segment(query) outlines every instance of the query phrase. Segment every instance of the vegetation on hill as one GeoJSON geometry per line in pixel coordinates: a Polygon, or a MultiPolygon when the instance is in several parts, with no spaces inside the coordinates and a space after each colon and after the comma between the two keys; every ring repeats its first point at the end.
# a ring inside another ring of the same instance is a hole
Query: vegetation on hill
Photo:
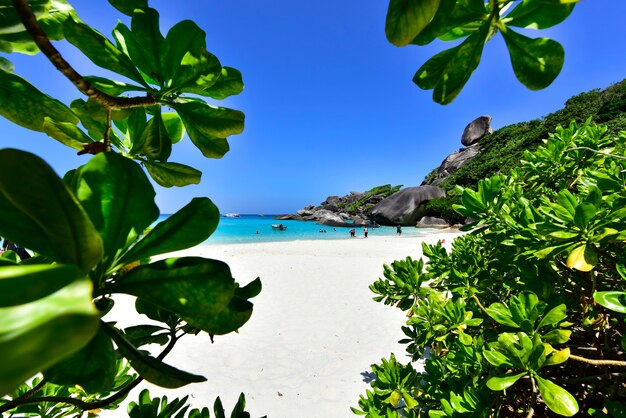
{"type": "Polygon", "coordinates": [[[401,189],[402,185],[393,186],[390,184],[377,186],[365,192],[355,201],[346,205],[345,210],[350,214],[356,214],[359,212],[365,213],[375,205],[369,201],[370,199],[375,196],[382,198],[387,198],[401,189]]]}
{"type": "Polygon", "coordinates": [[[445,179],[438,185],[447,192],[447,198],[434,199],[427,204],[428,215],[443,218],[454,224],[462,221],[461,217],[452,209],[452,205],[461,203],[455,186],[475,188],[480,180],[499,173],[505,174],[520,166],[525,152],[537,149],[559,125],[566,126],[572,121],[581,123],[591,117],[593,121],[606,125],[608,134],[613,135],[622,130],[626,130],[626,79],[601,91],[597,89],[574,96],[566,101],[565,107],[540,119],[508,125],[497,130],[491,135],[481,139],[481,151],[472,159],[445,179]]]}

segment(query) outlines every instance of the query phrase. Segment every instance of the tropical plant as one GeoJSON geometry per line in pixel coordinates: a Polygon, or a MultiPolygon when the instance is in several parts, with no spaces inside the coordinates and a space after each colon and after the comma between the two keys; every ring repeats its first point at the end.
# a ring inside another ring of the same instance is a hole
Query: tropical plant
{"type": "Polygon", "coordinates": [[[539,90],[549,86],[561,71],[564,61],[564,50],[560,43],[548,38],[531,38],[517,32],[512,28],[533,29],[546,29],[559,24],[569,16],[578,0],[525,0],[518,2],[514,0],[408,0],[390,0],[386,18],[386,37],[395,46],[426,45],[437,39],[448,41],[463,40],[459,44],[435,55],[420,67],[413,78],[413,82],[423,89],[433,91],[433,101],[447,105],[455,99],[480,63],[484,45],[498,33],[502,34],[508,50],[515,75],[520,82],[530,89],[539,90]]]}
{"type": "Polygon", "coordinates": [[[204,31],[188,20],[175,24],[164,37],[159,30],[159,13],[144,0],[108,2],[125,15],[131,26],[119,22],[113,29],[111,40],[82,21],[66,0],[0,0],[0,51],[7,53],[44,54],[88,99],[76,99],[68,106],[38,90],[34,85],[14,73],[10,60],[0,57],[0,114],[20,126],[46,134],[81,153],[94,155],[85,163],[60,178],[44,160],[26,151],[0,149],[0,236],[34,252],[34,256],[23,261],[11,250],[0,256],[0,375],[0,412],[14,415],[75,416],[102,408],[115,408],[143,379],[167,389],[203,381],[207,378],[178,369],[162,361],[182,336],[206,331],[211,337],[236,331],[249,319],[253,307],[250,300],[262,290],[259,278],[240,287],[224,262],[198,257],[168,257],[164,254],[201,244],[215,231],[220,216],[217,207],[207,198],[195,198],[173,215],[155,225],[159,215],[153,187],[146,174],[163,187],[182,186],[200,182],[200,171],[169,160],[172,145],[187,135],[206,157],[221,158],[228,150],[227,136],[243,131],[244,113],[207,103],[205,98],[222,99],[242,91],[241,73],[223,65],[206,48],[204,31]],[[98,76],[83,77],[58,52],[50,40],[66,40],[99,67],[122,77],[121,81],[98,76]],[[136,312],[152,320],[125,328],[110,319],[109,312],[115,311],[116,293],[134,296],[136,312]],[[123,96],[132,91],[140,92],[140,97],[123,96]],[[160,353],[152,354],[154,347],[163,346],[160,353]]]}
{"type": "Polygon", "coordinates": [[[472,231],[457,238],[449,251],[440,244],[422,246],[428,261],[407,259],[385,267],[385,277],[371,285],[376,299],[408,312],[403,330],[408,353],[417,365],[394,364],[396,358],[374,366],[373,390],[362,396],[354,412],[372,417],[428,416],[432,417],[457,416],[488,417],[572,416],[579,413],[605,417],[620,417],[626,409],[626,333],[626,270],[624,266],[626,231],[626,132],[608,136],[606,128],[589,122],[558,129],[534,152],[526,152],[520,168],[507,175],[498,175],[480,181],[476,190],[459,187],[460,203],[455,209],[474,221],[462,229],[472,231]],[[406,380],[391,379],[396,370],[406,370],[406,380]],[[424,373],[407,372],[424,368],[424,373]]]}

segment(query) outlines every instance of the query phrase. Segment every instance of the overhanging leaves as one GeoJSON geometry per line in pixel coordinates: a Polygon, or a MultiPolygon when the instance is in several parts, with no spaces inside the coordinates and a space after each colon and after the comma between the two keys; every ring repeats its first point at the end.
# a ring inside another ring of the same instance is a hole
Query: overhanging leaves
{"type": "Polygon", "coordinates": [[[550,85],[558,75],[563,67],[564,59],[564,51],[562,45],[555,41],[547,38],[539,38],[533,39],[517,33],[510,29],[501,32],[505,40],[510,56],[514,72],[518,80],[528,88],[532,90],[540,90],[550,85]]]}
{"type": "Polygon", "coordinates": [[[89,270],[101,259],[103,250],[100,236],[74,196],[63,182],[44,161],[29,153],[13,149],[0,150],[0,211],[3,215],[0,225],[0,235],[50,258],[56,261],[79,266],[84,273],[89,270]]]}
{"type": "Polygon", "coordinates": [[[547,379],[544,379],[536,375],[535,378],[542,398],[548,407],[550,409],[560,415],[567,416],[573,416],[578,412],[579,408],[575,398],[566,390],[547,379]]]}
{"type": "Polygon", "coordinates": [[[397,46],[404,46],[410,44],[424,29],[431,21],[435,15],[439,6],[440,0],[390,0],[386,18],[385,30],[387,38],[391,43],[397,46]]]}
{"type": "Polygon", "coordinates": [[[544,29],[549,28],[560,23],[570,15],[574,8],[575,3],[565,4],[557,2],[550,3],[540,2],[534,0],[524,0],[518,4],[511,12],[506,15],[504,21],[507,25],[525,28],[536,29],[544,29]]]}
{"type": "Polygon", "coordinates": [[[193,184],[199,184],[202,173],[194,168],[182,164],[169,162],[149,162],[145,161],[144,165],[151,177],[162,187],[169,187],[176,186],[181,187],[193,184]]]}

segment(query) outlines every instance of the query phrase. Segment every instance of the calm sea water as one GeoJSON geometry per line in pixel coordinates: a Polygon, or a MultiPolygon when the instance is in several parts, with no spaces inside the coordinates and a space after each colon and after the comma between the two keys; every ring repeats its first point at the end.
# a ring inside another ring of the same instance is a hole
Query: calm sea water
{"type": "MultiPolygon", "coordinates": [[[[350,228],[319,225],[311,221],[275,220],[273,215],[260,216],[256,215],[242,215],[238,218],[230,218],[221,216],[217,230],[204,244],[208,245],[215,244],[270,242],[304,240],[326,240],[351,239],[349,234],[350,228]],[[272,224],[282,224],[288,228],[282,231],[272,229],[272,224]]],[[[403,236],[425,236],[437,232],[435,229],[402,227],[403,236]]],[[[369,236],[396,236],[396,227],[385,227],[373,228],[369,227],[369,236]]],[[[363,239],[363,228],[355,228],[357,237],[363,239]]],[[[159,221],[166,219],[169,215],[161,215],[159,221]]]]}

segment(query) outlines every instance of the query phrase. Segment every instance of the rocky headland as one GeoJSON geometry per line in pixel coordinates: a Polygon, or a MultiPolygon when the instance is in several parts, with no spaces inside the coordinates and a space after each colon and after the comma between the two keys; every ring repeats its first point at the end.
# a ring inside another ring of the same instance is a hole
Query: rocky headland
{"type": "Polygon", "coordinates": [[[480,116],[466,126],[461,136],[461,143],[463,147],[446,157],[440,166],[431,172],[419,185],[408,187],[386,185],[377,187],[365,192],[352,192],[344,196],[330,196],[323,202],[316,206],[312,205],[307,206],[293,214],[278,215],[277,220],[295,220],[314,221],[320,224],[337,227],[349,227],[375,225],[396,225],[426,227],[448,227],[448,223],[442,219],[426,216],[426,202],[436,198],[445,197],[445,191],[436,186],[442,181],[477,155],[480,151],[480,140],[493,132],[491,125],[491,116],[480,116]]]}

